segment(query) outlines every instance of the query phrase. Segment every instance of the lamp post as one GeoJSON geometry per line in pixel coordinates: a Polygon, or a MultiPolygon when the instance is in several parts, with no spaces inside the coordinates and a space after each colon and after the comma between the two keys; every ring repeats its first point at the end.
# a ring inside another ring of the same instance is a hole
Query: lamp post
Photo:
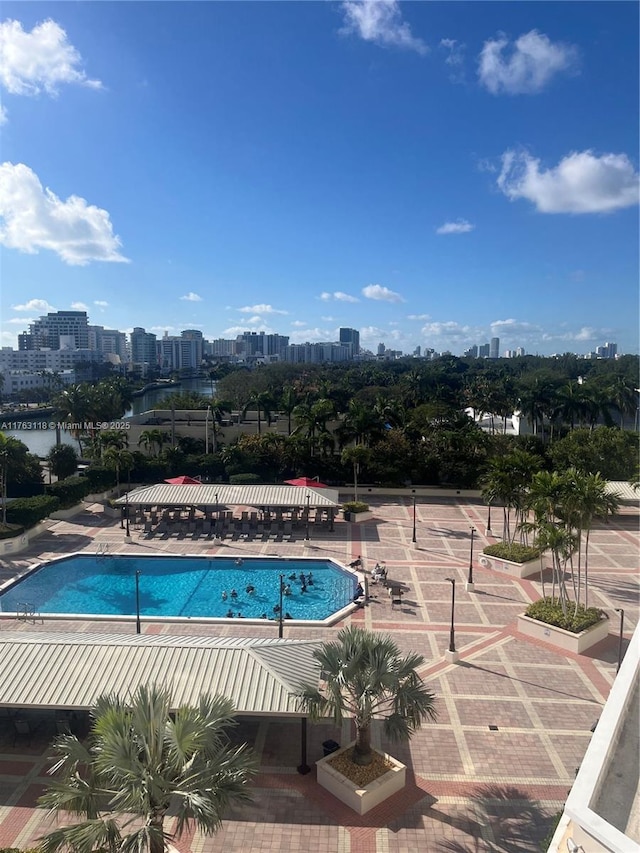
{"type": "Polygon", "coordinates": [[[310,541],[310,518],[309,520],[310,512],[310,494],[307,494],[306,497],[306,530],[305,541],[310,541]]]}
{"type": "Polygon", "coordinates": [[[416,543],[417,539],[416,538],[416,496],[417,495],[413,494],[413,522],[412,539],[412,543],[416,543]]]}
{"type": "Polygon", "coordinates": [[[129,522],[129,512],[128,491],[125,495],[125,522],[126,526],[125,531],[125,542],[130,542],[131,540],[129,522]]]}
{"type": "Polygon", "coordinates": [[[488,506],[488,512],[487,521],[486,534],[492,536],[493,536],[492,530],[491,527],[491,503],[489,503],[488,506]]]}
{"type": "Polygon", "coordinates": [[[471,527],[470,553],[469,560],[468,579],[465,585],[465,589],[468,591],[474,591],[473,570],[473,552],[474,540],[475,528],[471,527]]]}
{"type": "Polygon", "coordinates": [[[284,574],[280,574],[279,579],[279,602],[278,625],[278,637],[281,638],[283,637],[283,600],[284,578],[284,574]]]}
{"type": "Polygon", "coordinates": [[[624,615],[625,611],[621,608],[614,609],[620,614],[619,638],[618,645],[618,658],[617,663],[616,674],[619,670],[621,665],[622,659],[623,634],[624,626],[624,615]]]}
{"type": "Polygon", "coordinates": [[[455,646],[455,625],[454,621],[455,605],[455,590],[456,580],[453,578],[446,578],[452,585],[451,612],[450,638],[448,651],[444,653],[446,658],[449,662],[456,662],[458,659],[458,653],[455,646]]]}
{"type": "Polygon", "coordinates": [[[210,404],[207,408],[205,420],[205,455],[208,455],[209,451],[209,422],[211,415],[211,407],[210,404]]]}
{"type": "Polygon", "coordinates": [[[135,572],[135,583],[136,605],[136,633],[141,634],[140,611],[139,583],[139,578],[141,573],[138,569],[135,572]]]}

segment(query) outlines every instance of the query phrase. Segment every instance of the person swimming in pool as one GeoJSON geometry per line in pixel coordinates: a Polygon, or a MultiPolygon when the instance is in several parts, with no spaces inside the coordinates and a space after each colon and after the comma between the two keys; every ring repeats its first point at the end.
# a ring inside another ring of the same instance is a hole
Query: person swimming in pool
{"type": "Polygon", "coordinates": [[[237,591],[234,589],[232,589],[230,594],[232,599],[237,599],[238,595],[237,591]]]}
{"type": "Polygon", "coordinates": [[[232,610],[230,609],[227,611],[226,618],[233,618],[234,616],[234,614],[232,610]]]}
{"type": "Polygon", "coordinates": [[[222,601],[226,601],[228,597],[226,590],[223,590],[221,595],[222,601]]]}

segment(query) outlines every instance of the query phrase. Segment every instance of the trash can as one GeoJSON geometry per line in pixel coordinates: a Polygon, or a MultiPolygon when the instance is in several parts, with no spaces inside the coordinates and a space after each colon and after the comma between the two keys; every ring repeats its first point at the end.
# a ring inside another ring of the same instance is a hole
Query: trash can
{"type": "Polygon", "coordinates": [[[340,745],[333,740],[327,740],[322,743],[324,752],[324,756],[326,757],[340,749],[340,745]]]}

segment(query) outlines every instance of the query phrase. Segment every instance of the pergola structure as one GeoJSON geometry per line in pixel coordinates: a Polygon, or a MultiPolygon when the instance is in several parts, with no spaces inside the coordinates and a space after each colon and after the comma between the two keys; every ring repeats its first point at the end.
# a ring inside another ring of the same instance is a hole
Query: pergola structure
{"type": "Polygon", "coordinates": [[[9,716],[19,735],[34,730],[48,718],[61,731],[70,724],[71,715],[89,713],[100,695],[115,694],[125,698],[143,684],[161,684],[170,691],[174,708],[197,704],[200,694],[223,695],[231,700],[237,715],[301,719],[301,761],[298,772],[307,773],[307,717],[296,695],[301,684],[318,684],[320,670],[313,654],[319,642],[273,638],[253,638],[153,635],[127,635],[87,633],[40,632],[36,637],[19,632],[5,632],[0,638],[0,653],[5,677],[0,682],[0,712],[9,716]]]}
{"type": "Polygon", "coordinates": [[[191,529],[183,532],[195,532],[197,528],[205,533],[222,534],[226,531],[249,533],[266,527],[270,531],[274,529],[290,532],[291,526],[299,522],[307,525],[313,520],[317,524],[328,522],[331,530],[340,505],[337,491],[325,488],[317,489],[287,485],[229,485],[221,484],[175,485],[163,483],[137,489],[117,500],[125,518],[134,509],[134,516],[148,525],[168,526],[176,523],[191,529]]]}

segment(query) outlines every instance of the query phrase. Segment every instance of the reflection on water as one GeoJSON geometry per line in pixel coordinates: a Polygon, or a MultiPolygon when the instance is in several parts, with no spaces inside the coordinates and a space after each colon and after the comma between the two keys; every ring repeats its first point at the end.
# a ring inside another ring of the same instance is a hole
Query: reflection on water
{"type": "MultiPolygon", "coordinates": [[[[146,392],[143,396],[134,398],[131,408],[125,413],[126,417],[156,408],[162,408],[163,401],[172,393],[189,391],[193,391],[203,396],[212,397],[212,383],[208,379],[196,378],[191,378],[182,381],[180,386],[154,389],[146,392]]],[[[56,441],[55,429],[37,429],[29,428],[31,422],[24,422],[21,429],[5,429],[1,431],[6,435],[19,439],[28,447],[29,451],[41,457],[45,457],[56,441]]],[[[72,445],[78,452],[78,443],[69,432],[62,430],[61,435],[61,442],[72,445]]],[[[213,383],[213,391],[215,394],[215,383],[213,383]]]]}

